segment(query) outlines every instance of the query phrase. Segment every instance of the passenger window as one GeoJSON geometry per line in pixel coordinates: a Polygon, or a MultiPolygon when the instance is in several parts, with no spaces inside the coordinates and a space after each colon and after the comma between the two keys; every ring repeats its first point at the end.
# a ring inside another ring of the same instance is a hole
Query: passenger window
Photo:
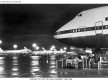
{"type": "Polygon", "coordinates": [[[90,26],[89,31],[91,31],[92,30],[90,26]]]}
{"type": "Polygon", "coordinates": [[[81,17],[82,15],[83,14],[78,14],[78,17],[81,17]]]}
{"type": "Polygon", "coordinates": [[[67,33],[69,33],[69,30],[67,30],[67,33]]]}
{"type": "Polygon", "coordinates": [[[74,30],[73,31],[74,33],[74,30]]]}
{"type": "Polygon", "coordinates": [[[108,26],[106,24],[105,29],[108,29],[108,26]]]}
{"type": "Polygon", "coordinates": [[[75,31],[71,30],[72,33],[75,31]]]}
{"type": "Polygon", "coordinates": [[[105,26],[103,26],[103,29],[105,29],[105,26]]]}
{"type": "Polygon", "coordinates": [[[68,30],[68,33],[70,33],[70,30],[68,30]]]}
{"type": "Polygon", "coordinates": [[[69,33],[68,29],[66,32],[67,33],[69,33]]]}
{"type": "Polygon", "coordinates": [[[96,29],[97,31],[99,27],[96,27],[96,29]]]}
{"type": "Polygon", "coordinates": [[[82,29],[79,30],[82,31],[82,29]]]}
{"type": "Polygon", "coordinates": [[[76,32],[76,29],[74,29],[74,32],[76,32]]]}
{"type": "Polygon", "coordinates": [[[99,26],[99,29],[102,29],[102,26],[99,26]]]}
{"type": "Polygon", "coordinates": [[[70,33],[74,32],[72,31],[74,30],[70,30],[70,33]]]}
{"type": "Polygon", "coordinates": [[[66,31],[62,31],[62,34],[66,33],[64,32],[66,31]]]}
{"type": "Polygon", "coordinates": [[[83,29],[82,27],[80,31],[84,31],[84,27],[83,29]]]}
{"type": "Polygon", "coordinates": [[[85,28],[85,31],[87,31],[87,28],[85,28]]]}
{"type": "Polygon", "coordinates": [[[97,25],[96,30],[98,30],[102,29],[102,26],[98,26],[97,25]]]}
{"type": "Polygon", "coordinates": [[[103,29],[106,29],[106,26],[103,26],[103,29]]]}
{"type": "Polygon", "coordinates": [[[65,33],[66,33],[66,31],[62,32],[65,33]]]}
{"type": "Polygon", "coordinates": [[[79,32],[78,28],[77,31],[78,32],[79,32]]]}
{"type": "Polygon", "coordinates": [[[68,29],[66,32],[67,33],[69,33],[68,29]]]}
{"type": "Polygon", "coordinates": [[[92,27],[91,30],[95,30],[95,27],[92,27]]]}
{"type": "Polygon", "coordinates": [[[85,31],[89,31],[89,28],[85,28],[85,31]]]}

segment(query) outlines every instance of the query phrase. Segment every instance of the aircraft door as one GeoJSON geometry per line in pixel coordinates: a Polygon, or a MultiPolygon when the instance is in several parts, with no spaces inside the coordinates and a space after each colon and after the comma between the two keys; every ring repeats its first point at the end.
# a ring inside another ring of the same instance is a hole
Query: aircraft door
{"type": "Polygon", "coordinates": [[[101,21],[99,21],[95,23],[95,33],[96,35],[95,40],[96,38],[95,42],[97,43],[95,43],[97,47],[97,48],[101,48],[103,44],[102,45],[103,39],[103,35],[102,37],[103,31],[103,22],[101,21]]]}
{"type": "Polygon", "coordinates": [[[96,36],[98,34],[103,34],[103,22],[101,21],[99,21],[95,23],[95,32],[96,36]]]}

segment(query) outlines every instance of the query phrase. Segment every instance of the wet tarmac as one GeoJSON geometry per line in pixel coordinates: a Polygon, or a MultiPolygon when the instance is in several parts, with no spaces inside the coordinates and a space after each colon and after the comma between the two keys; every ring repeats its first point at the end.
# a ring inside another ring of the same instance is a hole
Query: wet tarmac
{"type": "Polygon", "coordinates": [[[96,69],[92,69],[88,70],[88,69],[85,70],[81,69],[65,68],[57,68],[56,63],[56,61],[58,57],[57,57],[53,55],[52,56],[48,55],[45,55],[41,56],[17,56],[11,57],[13,56],[0,57],[0,77],[3,78],[3,77],[6,78],[23,78],[38,77],[45,78],[43,77],[52,78],[56,78],[61,77],[59,78],[64,77],[62,78],[66,77],[64,78],[68,77],[66,78],[82,77],[108,77],[108,69],[104,70],[100,70],[100,71],[96,69]]]}

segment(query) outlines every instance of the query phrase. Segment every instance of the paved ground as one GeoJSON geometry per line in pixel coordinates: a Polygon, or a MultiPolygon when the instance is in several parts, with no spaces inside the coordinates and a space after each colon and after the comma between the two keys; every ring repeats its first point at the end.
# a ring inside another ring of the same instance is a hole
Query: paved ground
{"type": "Polygon", "coordinates": [[[100,70],[96,69],[58,69],[58,75],[61,75],[58,77],[91,77],[98,78],[96,77],[108,78],[108,69],[104,69],[100,70]]]}

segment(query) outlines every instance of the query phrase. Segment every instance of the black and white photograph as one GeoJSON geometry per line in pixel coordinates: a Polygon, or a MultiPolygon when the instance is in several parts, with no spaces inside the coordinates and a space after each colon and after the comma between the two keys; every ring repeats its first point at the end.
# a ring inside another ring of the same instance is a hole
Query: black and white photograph
{"type": "Polygon", "coordinates": [[[55,4],[51,3],[53,4],[0,4],[0,78],[34,78],[32,77],[39,78],[108,78],[108,4],[79,4],[81,3],[73,4],[55,4]]]}

